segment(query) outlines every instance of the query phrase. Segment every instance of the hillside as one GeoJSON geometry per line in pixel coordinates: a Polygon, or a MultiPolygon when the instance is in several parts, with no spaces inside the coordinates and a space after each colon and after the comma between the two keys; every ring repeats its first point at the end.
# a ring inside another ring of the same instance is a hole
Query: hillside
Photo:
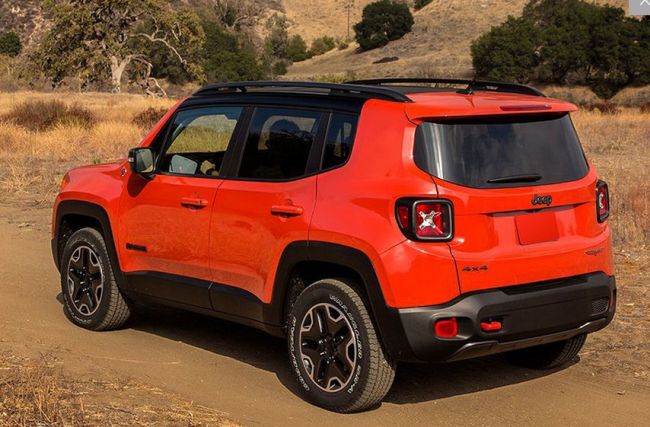
{"type": "MultiPolygon", "coordinates": [[[[520,15],[528,0],[435,0],[430,4],[414,14],[415,23],[412,32],[401,39],[390,43],[385,47],[361,53],[357,53],[357,45],[353,43],[345,51],[335,51],[295,64],[289,68],[288,78],[305,78],[316,75],[353,73],[357,77],[390,76],[400,75],[437,77],[444,76],[467,77],[472,75],[470,48],[471,41],[494,26],[506,20],[509,15],[520,15]]],[[[595,3],[607,3],[627,9],[627,0],[599,0],[595,3]]],[[[319,8],[324,8],[325,4],[334,4],[335,0],[319,2],[319,8]]],[[[302,2],[285,0],[285,4],[302,2]]],[[[308,22],[311,18],[303,15],[302,18],[308,22]]],[[[291,9],[287,8],[287,14],[292,15],[291,9]]]]}
{"type": "MultiPolygon", "coordinates": [[[[470,76],[472,72],[470,52],[471,41],[492,27],[502,22],[510,15],[519,15],[528,0],[434,0],[429,5],[414,13],[415,23],[412,32],[380,49],[359,53],[354,42],[345,50],[337,50],[290,66],[287,78],[309,78],[317,75],[354,73],[357,77],[406,75],[425,76],[470,76]]],[[[347,23],[346,0],[253,0],[262,8],[263,13],[256,31],[260,39],[264,36],[264,20],[273,13],[284,14],[290,22],[289,34],[300,34],[309,44],[314,38],[326,35],[342,40],[346,38],[348,27],[347,23]]],[[[40,8],[41,0],[0,0],[0,31],[13,30],[18,32],[26,45],[35,43],[47,23],[40,8]]],[[[170,0],[177,4],[203,10],[213,4],[215,0],[170,0]]],[[[350,15],[351,26],[360,20],[363,7],[373,0],[355,0],[350,15]]],[[[607,3],[626,8],[627,0],[597,0],[596,3],[607,3]]]]}
{"type": "Polygon", "coordinates": [[[20,35],[23,44],[28,45],[34,42],[40,35],[47,22],[43,15],[40,6],[43,0],[0,0],[0,31],[14,31],[20,35]]]}

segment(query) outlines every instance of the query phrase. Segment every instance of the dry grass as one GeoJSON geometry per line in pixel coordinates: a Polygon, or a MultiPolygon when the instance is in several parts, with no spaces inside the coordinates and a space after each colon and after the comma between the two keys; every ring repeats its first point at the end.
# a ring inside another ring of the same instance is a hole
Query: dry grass
{"type": "Polygon", "coordinates": [[[88,379],[88,375],[78,378],[72,378],[63,373],[62,367],[54,357],[45,354],[38,359],[22,358],[5,352],[0,354],[0,426],[77,426],[96,425],[129,426],[181,425],[188,426],[235,426],[222,413],[183,401],[158,389],[130,381],[115,383],[88,379]]]}
{"type": "Polygon", "coordinates": [[[70,105],[58,100],[30,100],[13,106],[10,112],[0,117],[0,121],[17,125],[31,131],[45,131],[60,126],[76,126],[84,128],[91,128],[96,124],[97,119],[91,111],[84,107],[75,103],[70,105]]]}
{"type": "MultiPolygon", "coordinates": [[[[89,110],[99,121],[91,129],[77,124],[57,125],[47,131],[37,132],[9,123],[0,123],[0,201],[18,194],[48,204],[56,192],[62,176],[69,168],[85,164],[104,162],[125,157],[128,148],[137,145],[149,128],[133,118],[140,116],[156,116],[175,102],[129,95],[91,94],[57,94],[16,93],[0,95],[0,116],[9,112],[16,106],[29,101],[59,99],[68,105],[78,104],[89,110]]],[[[641,249],[650,245],[650,209],[647,196],[650,192],[650,174],[647,154],[650,150],[650,125],[647,120],[647,114],[631,108],[621,108],[616,115],[603,114],[599,109],[579,111],[573,117],[589,159],[598,168],[601,175],[610,184],[613,210],[612,221],[616,246],[641,249]]],[[[573,99],[588,101],[586,93],[578,89],[573,99]]]]}
{"type": "Polygon", "coordinates": [[[134,116],[131,122],[137,126],[146,130],[151,129],[164,115],[167,111],[167,108],[158,108],[150,107],[140,112],[134,116]]]}
{"type": "Polygon", "coordinates": [[[573,119],[588,157],[597,168],[601,177],[607,181],[610,187],[612,210],[611,222],[614,230],[614,242],[617,248],[643,250],[650,245],[650,204],[647,199],[650,192],[650,171],[648,157],[650,149],[650,125],[645,114],[640,113],[638,109],[623,109],[620,113],[613,116],[594,111],[582,111],[573,115],[573,119]]]}
{"type": "Polygon", "coordinates": [[[41,94],[25,92],[0,95],[0,117],[9,115],[18,105],[32,105],[37,101],[59,100],[67,106],[82,105],[97,119],[96,124],[91,127],[78,123],[58,123],[44,131],[33,131],[8,121],[0,122],[0,190],[4,193],[0,197],[0,201],[9,194],[13,195],[20,194],[34,197],[43,202],[49,202],[53,196],[65,171],[79,165],[103,162],[124,158],[129,148],[137,145],[148,130],[132,122],[135,117],[150,108],[158,109],[169,108],[175,101],[148,98],[134,95],[88,94],[41,94]]]}

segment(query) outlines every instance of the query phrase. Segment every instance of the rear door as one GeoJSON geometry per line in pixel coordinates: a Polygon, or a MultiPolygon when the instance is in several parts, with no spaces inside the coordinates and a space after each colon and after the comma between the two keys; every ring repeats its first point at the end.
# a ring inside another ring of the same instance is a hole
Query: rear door
{"type": "MultiPolygon", "coordinates": [[[[238,288],[264,302],[270,302],[275,269],[285,246],[294,241],[308,241],[308,231],[316,196],[316,177],[313,173],[319,164],[324,130],[329,115],[318,111],[285,107],[257,107],[253,113],[246,138],[240,149],[239,155],[241,160],[237,173],[222,184],[216,198],[211,227],[210,249],[215,290],[222,284],[238,288]]],[[[215,305],[219,306],[217,295],[215,305]]]]}
{"type": "Polygon", "coordinates": [[[422,124],[418,130],[415,154],[416,163],[434,176],[440,197],[452,200],[454,207],[455,234],[450,246],[457,265],[462,293],[578,275],[600,270],[610,258],[607,227],[597,222],[595,205],[596,175],[586,161],[568,114],[549,115],[527,115],[447,120],[422,124]]]}

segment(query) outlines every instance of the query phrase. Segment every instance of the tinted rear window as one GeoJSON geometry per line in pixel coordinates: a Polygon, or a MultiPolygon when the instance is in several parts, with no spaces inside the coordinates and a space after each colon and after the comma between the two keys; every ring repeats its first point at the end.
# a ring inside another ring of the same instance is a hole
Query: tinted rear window
{"type": "Polygon", "coordinates": [[[439,178],[460,185],[477,188],[497,188],[549,184],[571,181],[582,178],[588,173],[588,166],[574,128],[567,114],[548,116],[510,116],[495,118],[475,118],[464,120],[429,122],[420,125],[417,130],[414,156],[416,164],[422,169],[439,178]]]}

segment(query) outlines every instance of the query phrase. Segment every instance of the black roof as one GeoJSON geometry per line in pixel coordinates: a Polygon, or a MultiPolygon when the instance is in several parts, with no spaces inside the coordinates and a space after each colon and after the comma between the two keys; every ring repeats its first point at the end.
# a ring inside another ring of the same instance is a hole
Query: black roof
{"type": "Polygon", "coordinates": [[[366,98],[381,99],[399,102],[413,102],[406,95],[390,88],[368,85],[323,83],[313,82],[283,81],[249,81],[243,82],[220,83],[208,85],[195,92],[193,96],[211,96],[220,94],[239,93],[262,92],[266,93],[271,92],[287,92],[312,94],[319,95],[345,95],[366,98]]]}

